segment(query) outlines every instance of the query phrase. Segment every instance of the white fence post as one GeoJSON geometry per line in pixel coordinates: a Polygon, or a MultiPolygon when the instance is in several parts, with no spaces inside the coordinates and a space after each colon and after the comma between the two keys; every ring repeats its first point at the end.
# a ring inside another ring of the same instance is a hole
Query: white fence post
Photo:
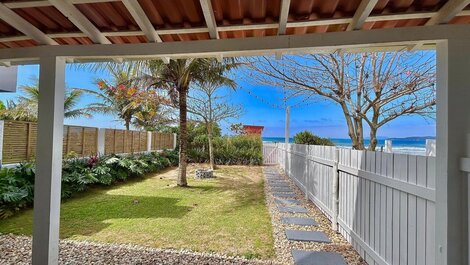
{"type": "Polygon", "coordinates": [[[335,148],[334,153],[334,163],[332,168],[333,172],[332,177],[333,175],[333,179],[332,184],[333,184],[332,201],[332,228],[334,231],[338,231],[338,215],[339,209],[338,211],[339,201],[339,173],[338,169],[339,157],[339,149],[335,148]]]}
{"type": "Polygon", "coordinates": [[[430,139],[426,139],[426,156],[436,156],[436,140],[430,139]]]}
{"type": "Polygon", "coordinates": [[[384,147],[384,152],[388,153],[392,153],[393,152],[392,149],[392,140],[385,140],[384,147]]]}
{"type": "Polygon", "coordinates": [[[0,120],[0,168],[2,167],[3,163],[3,144],[4,128],[4,121],[2,120],[0,120]]]}
{"type": "Polygon", "coordinates": [[[173,133],[173,149],[175,149],[177,145],[177,134],[175,133],[173,133]]]}
{"type": "Polygon", "coordinates": [[[147,151],[150,152],[152,151],[152,132],[148,131],[150,132],[147,132],[147,151]]]}
{"type": "Polygon", "coordinates": [[[97,151],[98,155],[104,155],[105,153],[105,128],[98,128],[97,148],[97,151]]]}

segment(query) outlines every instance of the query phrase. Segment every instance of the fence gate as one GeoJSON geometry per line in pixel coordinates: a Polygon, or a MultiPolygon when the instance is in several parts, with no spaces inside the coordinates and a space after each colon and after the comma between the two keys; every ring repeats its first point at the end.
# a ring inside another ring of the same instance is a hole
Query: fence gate
{"type": "Polygon", "coordinates": [[[274,165],[278,164],[278,154],[279,150],[276,144],[272,143],[263,143],[263,164],[266,165],[274,165]]]}

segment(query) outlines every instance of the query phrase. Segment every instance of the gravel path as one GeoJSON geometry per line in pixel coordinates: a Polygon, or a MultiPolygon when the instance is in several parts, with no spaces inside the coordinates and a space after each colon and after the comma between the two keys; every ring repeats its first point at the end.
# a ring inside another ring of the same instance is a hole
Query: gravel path
{"type": "MultiPolygon", "coordinates": [[[[256,260],[248,260],[240,258],[229,257],[217,254],[204,254],[187,251],[166,250],[135,246],[127,245],[101,244],[83,241],[61,240],[60,247],[59,264],[104,264],[108,265],[117,264],[132,264],[136,265],[153,264],[230,264],[241,265],[250,264],[273,264],[273,262],[256,260]]],[[[31,256],[31,247],[32,243],[30,237],[13,235],[9,234],[5,235],[0,235],[0,264],[12,264],[17,265],[30,264],[31,256]]]]}
{"type": "MultiPolygon", "coordinates": [[[[295,199],[301,202],[301,206],[305,207],[309,213],[280,213],[278,210],[271,191],[269,185],[265,184],[265,189],[267,205],[272,217],[273,230],[274,236],[277,261],[282,264],[294,264],[291,254],[291,250],[295,249],[300,250],[321,251],[336,252],[342,255],[348,264],[353,265],[368,265],[342,236],[331,229],[331,223],[326,217],[311,201],[306,199],[304,195],[291,179],[282,174],[282,178],[288,181],[290,187],[296,195],[295,199]],[[323,232],[331,239],[332,243],[324,244],[326,243],[307,242],[291,241],[287,240],[285,233],[286,229],[317,231],[323,232]],[[318,226],[302,226],[285,224],[281,222],[281,217],[288,217],[286,216],[307,217],[312,218],[318,222],[318,226]]],[[[278,167],[265,167],[263,172],[279,172],[278,167]]]]}

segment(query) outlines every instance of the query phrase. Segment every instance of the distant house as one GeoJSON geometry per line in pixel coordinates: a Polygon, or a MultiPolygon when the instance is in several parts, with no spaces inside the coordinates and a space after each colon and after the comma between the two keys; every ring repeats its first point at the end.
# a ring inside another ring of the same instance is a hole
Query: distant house
{"type": "Polygon", "coordinates": [[[247,125],[243,125],[243,130],[245,134],[254,135],[261,135],[263,131],[264,127],[264,126],[247,125]]]}

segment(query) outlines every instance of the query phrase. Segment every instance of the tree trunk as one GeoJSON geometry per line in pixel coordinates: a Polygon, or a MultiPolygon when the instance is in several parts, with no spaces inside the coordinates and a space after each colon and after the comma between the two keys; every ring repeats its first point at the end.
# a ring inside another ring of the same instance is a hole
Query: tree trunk
{"type": "Polygon", "coordinates": [[[207,124],[208,137],[209,151],[209,159],[210,167],[213,171],[215,168],[214,157],[213,150],[212,133],[212,125],[210,122],[208,123],[207,124]]]}
{"type": "Polygon", "coordinates": [[[356,146],[353,148],[356,150],[364,150],[365,148],[364,139],[363,128],[362,119],[357,117],[353,119],[355,120],[354,121],[356,130],[356,146]]]}
{"type": "Polygon", "coordinates": [[[180,133],[179,142],[180,140],[179,149],[179,169],[177,183],[178,186],[187,187],[187,175],[186,177],[187,169],[187,111],[187,97],[188,87],[182,87],[179,92],[179,121],[180,133]]]}
{"type": "Polygon", "coordinates": [[[371,151],[375,151],[375,150],[377,146],[377,129],[372,127],[370,129],[370,142],[368,150],[371,151]]]}
{"type": "Polygon", "coordinates": [[[126,118],[125,122],[125,126],[126,130],[130,130],[130,120],[127,120],[126,118]]]}

